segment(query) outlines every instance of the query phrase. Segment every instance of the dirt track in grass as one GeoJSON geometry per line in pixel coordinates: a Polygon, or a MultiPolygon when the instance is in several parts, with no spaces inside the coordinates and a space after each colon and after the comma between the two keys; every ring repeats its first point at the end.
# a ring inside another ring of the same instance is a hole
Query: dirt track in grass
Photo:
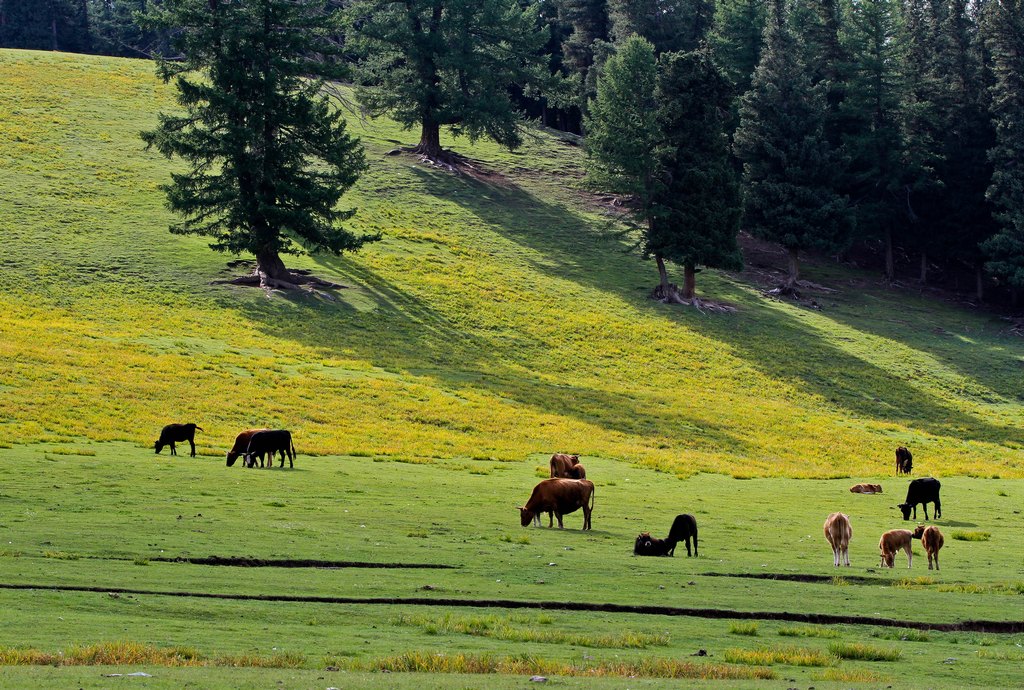
{"type": "Polygon", "coordinates": [[[465,599],[410,597],[338,597],[242,594],[152,590],[111,587],[52,585],[29,583],[0,583],[0,589],[106,593],[110,595],[139,595],[200,598],[227,600],[299,603],[461,607],[477,608],[529,609],[606,612],[651,615],[696,617],[712,619],[773,620],[830,625],[838,624],[867,625],[948,632],[974,632],[1008,634],[1024,633],[1024,621],[995,621],[971,620],[954,623],[932,623],[916,621],[904,621],[880,617],[745,611],[718,609],[557,601],[527,601],[492,599],[465,599]]]}

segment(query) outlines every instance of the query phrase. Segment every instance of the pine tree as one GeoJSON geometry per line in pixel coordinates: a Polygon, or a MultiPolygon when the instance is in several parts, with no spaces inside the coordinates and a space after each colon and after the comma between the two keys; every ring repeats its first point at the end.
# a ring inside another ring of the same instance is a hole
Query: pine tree
{"type": "Polygon", "coordinates": [[[712,0],[608,0],[608,4],[612,38],[619,44],[632,35],[642,36],[653,44],[656,55],[667,52],[690,51],[696,49],[711,29],[714,16],[714,4],[712,0]]]}
{"type": "Polygon", "coordinates": [[[974,268],[976,279],[976,298],[984,299],[983,258],[979,245],[996,231],[991,209],[984,193],[993,172],[986,153],[995,143],[990,115],[980,38],[969,0],[945,0],[938,35],[938,49],[935,55],[936,69],[942,77],[937,104],[942,132],[941,147],[942,157],[935,169],[944,187],[937,201],[938,216],[933,226],[938,248],[947,258],[960,261],[974,268]]]}
{"type": "Polygon", "coordinates": [[[435,160],[451,159],[440,147],[440,127],[449,126],[454,135],[466,134],[471,141],[485,136],[510,149],[520,145],[519,115],[509,92],[510,87],[534,88],[550,79],[543,50],[549,31],[539,26],[537,5],[524,8],[515,0],[355,0],[347,10],[350,48],[360,54],[359,82],[369,85],[359,89],[358,98],[372,115],[389,114],[408,129],[417,126],[421,129],[420,141],[414,151],[435,160]]]}
{"type": "Polygon", "coordinates": [[[905,185],[903,190],[908,224],[904,226],[903,235],[906,242],[918,251],[920,259],[919,279],[922,284],[927,282],[934,231],[942,185],[935,171],[942,159],[941,144],[943,133],[938,94],[942,87],[942,76],[937,72],[934,57],[937,47],[939,18],[935,14],[936,4],[925,0],[903,0],[901,6],[901,22],[904,48],[901,72],[903,81],[901,112],[901,124],[904,147],[905,185]]]}
{"type": "MultiPolygon", "coordinates": [[[[848,50],[840,36],[842,25],[840,7],[838,0],[794,0],[789,20],[793,31],[800,36],[800,42],[803,52],[803,59],[812,86],[824,85],[827,110],[825,126],[826,137],[833,148],[842,145],[842,136],[849,128],[851,123],[843,116],[842,108],[848,79],[847,71],[851,68],[848,50]]],[[[856,13],[862,4],[858,2],[849,4],[850,11],[856,13]]]]}
{"type": "Polygon", "coordinates": [[[808,249],[836,251],[844,247],[849,237],[851,222],[846,199],[836,191],[843,163],[824,136],[826,105],[822,87],[812,87],[795,40],[789,29],[782,0],[769,0],[763,50],[750,89],[741,101],[739,126],[734,137],[734,150],[744,167],[744,223],[754,234],[782,245],[789,251],[789,274],[785,288],[792,290],[799,277],[799,252],[808,249]]]}
{"type": "Polygon", "coordinates": [[[1024,0],[989,0],[985,22],[985,40],[992,57],[992,68],[995,79],[991,89],[991,110],[995,125],[995,143],[989,154],[994,170],[987,193],[988,198],[995,207],[999,225],[998,232],[984,243],[983,248],[989,260],[985,267],[1017,291],[1024,287],[1024,0]]]}
{"type": "Polygon", "coordinates": [[[295,251],[294,239],[311,251],[341,252],[356,249],[374,237],[356,237],[338,225],[354,212],[335,208],[343,193],[352,186],[365,166],[361,145],[346,132],[345,121],[321,93],[322,79],[343,76],[339,66],[315,59],[338,51],[329,37],[339,21],[323,0],[167,0],[154,21],[166,27],[177,27],[176,42],[183,59],[158,63],[158,72],[165,81],[174,80],[184,115],[161,115],[158,129],[142,134],[144,141],[168,157],[182,157],[191,167],[187,173],[172,175],[172,183],[165,186],[169,207],[184,219],[170,230],[178,234],[194,234],[213,238],[212,249],[234,253],[251,252],[258,263],[253,276],[237,281],[284,288],[313,280],[288,272],[279,254],[295,251]]]}
{"type": "Polygon", "coordinates": [[[765,22],[765,3],[761,0],[720,0],[716,5],[714,21],[710,39],[716,58],[727,76],[734,85],[734,96],[743,95],[749,89],[752,77],[760,58],[761,48],[765,22]]]}
{"type": "Polygon", "coordinates": [[[698,266],[736,270],[742,269],[742,258],[737,242],[741,209],[739,181],[731,161],[728,140],[723,129],[731,98],[731,85],[721,70],[713,62],[707,49],[684,54],[662,55],[656,97],[659,107],[658,120],[661,135],[658,150],[663,183],[656,189],[652,224],[643,244],[644,255],[655,257],[658,262],[661,282],[655,296],[664,299],[672,297],[664,267],[665,259],[684,267],[683,300],[694,299],[695,275],[698,266]]]}
{"type": "Polygon", "coordinates": [[[851,67],[841,111],[845,122],[843,144],[851,160],[844,186],[852,197],[859,232],[862,237],[880,235],[885,241],[886,275],[890,281],[894,278],[893,240],[909,222],[905,196],[909,171],[906,164],[903,121],[904,85],[903,78],[904,46],[899,9],[894,0],[862,0],[851,6],[844,34],[845,48],[851,57],[851,67]]]}

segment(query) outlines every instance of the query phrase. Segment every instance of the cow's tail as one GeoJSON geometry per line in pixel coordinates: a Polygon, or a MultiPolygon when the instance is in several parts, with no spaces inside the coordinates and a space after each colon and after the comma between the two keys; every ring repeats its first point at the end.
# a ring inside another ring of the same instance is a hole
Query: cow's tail
{"type": "Polygon", "coordinates": [[[199,425],[195,425],[196,430],[205,431],[203,428],[198,426],[199,425]]]}
{"type": "Polygon", "coordinates": [[[290,435],[289,436],[289,441],[291,448],[292,458],[294,459],[297,455],[294,445],[293,441],[290,435]]]}
{"type": "Polygon", "coordinates": [[[590,505],[589,507],[592,512],[594,505],[594,501],[596,493],[596,487],[593,487],[591,491],[590,501],[590,505]]]}

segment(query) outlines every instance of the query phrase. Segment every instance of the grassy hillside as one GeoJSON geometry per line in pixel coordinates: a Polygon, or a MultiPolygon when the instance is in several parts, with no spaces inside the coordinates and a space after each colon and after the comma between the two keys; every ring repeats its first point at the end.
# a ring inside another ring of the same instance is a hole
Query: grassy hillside
{"type": "Polygon", "coordinates": [[[301,453],[343,454],[428,462],[455,457],[520,461],[557,450],[632,462],[684,476],[707,471],[744,476],[867,476],[890,473],[896,444],[911,445],[920,474],[1023,477],[1024,344],[996,318],[885,288],[870,276],[829,265],[807,267],[809,277],[838,291],[819,296],[821,311],[764,298],[746,276],[702,272],[699,290],[739,308],[736,314],[708,314],[660,305],[645,299],[655,268],[626,252],[596,198],[580,191],[581,151],[539,131],[516,153],[458,142],[457,148],[494,173],[486,180],[456,177],[386,151],[416,138],[388,121],[350,121],[366,147],[371,168],[344,202],[359,208],[352,229],[383,233],[383,241],[345,258],[299,256],[288,260],[349,285],[336,302],[211,285],[233,257],[212,253],[200,239],[171,236],[160,190],[174,165],[144,149],[136,133],[153,126],[157,111],[173,108],[171,92],[154,78],[150,62],[0,50],[0,314],[0,430],[7,443],[120,440],[147,446],[168,421],[197,421],[203,428],[201,452],[220,454],[238,429],[258,424],[291,428],[301,453]]]}

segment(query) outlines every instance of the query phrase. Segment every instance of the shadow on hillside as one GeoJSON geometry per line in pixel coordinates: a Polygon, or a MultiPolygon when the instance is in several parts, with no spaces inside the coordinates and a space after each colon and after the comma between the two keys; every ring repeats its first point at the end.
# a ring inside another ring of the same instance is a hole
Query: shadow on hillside
{"type": "MultiPolygon", "coordinates": [[[[290,318],[284,319],[276,300],[262,300],[243,305],[250,320],[263,325],[265,331],[335,355],[343,351],[382,369],[434,379],[451,391],[474,389],[494,397],[508,399],[546,413],[563,415],[615,432],[669,442],[684,437],[703,449],[743,454],[749,450],[747,443],[722,427],[686,416],[686,410],[666,407],[652,397],[547,382],[529,372],[516,344],[504,349],[491,340],[475,336],[429,308],[373,270],[343,258],[317,257],[317,261],[334,272],[349,276],[377,301],[378,309],[361,315],[345,309],[325,309],[323,305],[301,296],[289,298],[290,318]]],[[[545,344],[536,342],[535,349],[542,350],[545,344]]]]}
{"type": "MultiPolygon", "coordinates": [[[[737,355],[768,376],[785,381],[866,418],[902,422],[934,434],[1000,443],[1017,437],[1014,430],[988,424],[893,377],[887,372],[824,341],[814,329],[775,309],[766,323],[766,308],[743,291],[735,287],[720,296],[748,305],[739,316],[703,317],[691,310],[668,307],[644,298],[645,290],[628,286],[629,281],[642,286],[648,276],[637,274],[638,260],[622,252],[622,245],[613,241],[595,242],[593,233],[584,230],[587,221],[559,206],[546,203],[517,186],[496,186],[423,168],[412,168],[431,194],[454,200],[507,238],[552,258],[553,264],[533,262],[537,271],[605,291],[612,290],[638,307],[665,319],[690,326],[728,345],[737,355]],[[623,277],[636,275],[635,282],[623,277]]],[[[850,327],[864,329],[863,323],[851,322],[850,327]]],[[[977,366],[966,376],[978,378],[977,366]]],[[[998,384],[1004,391],[1009,381],[998,384]]],[[[949,356],[935,355],[949,362],[949,356]]]]}

